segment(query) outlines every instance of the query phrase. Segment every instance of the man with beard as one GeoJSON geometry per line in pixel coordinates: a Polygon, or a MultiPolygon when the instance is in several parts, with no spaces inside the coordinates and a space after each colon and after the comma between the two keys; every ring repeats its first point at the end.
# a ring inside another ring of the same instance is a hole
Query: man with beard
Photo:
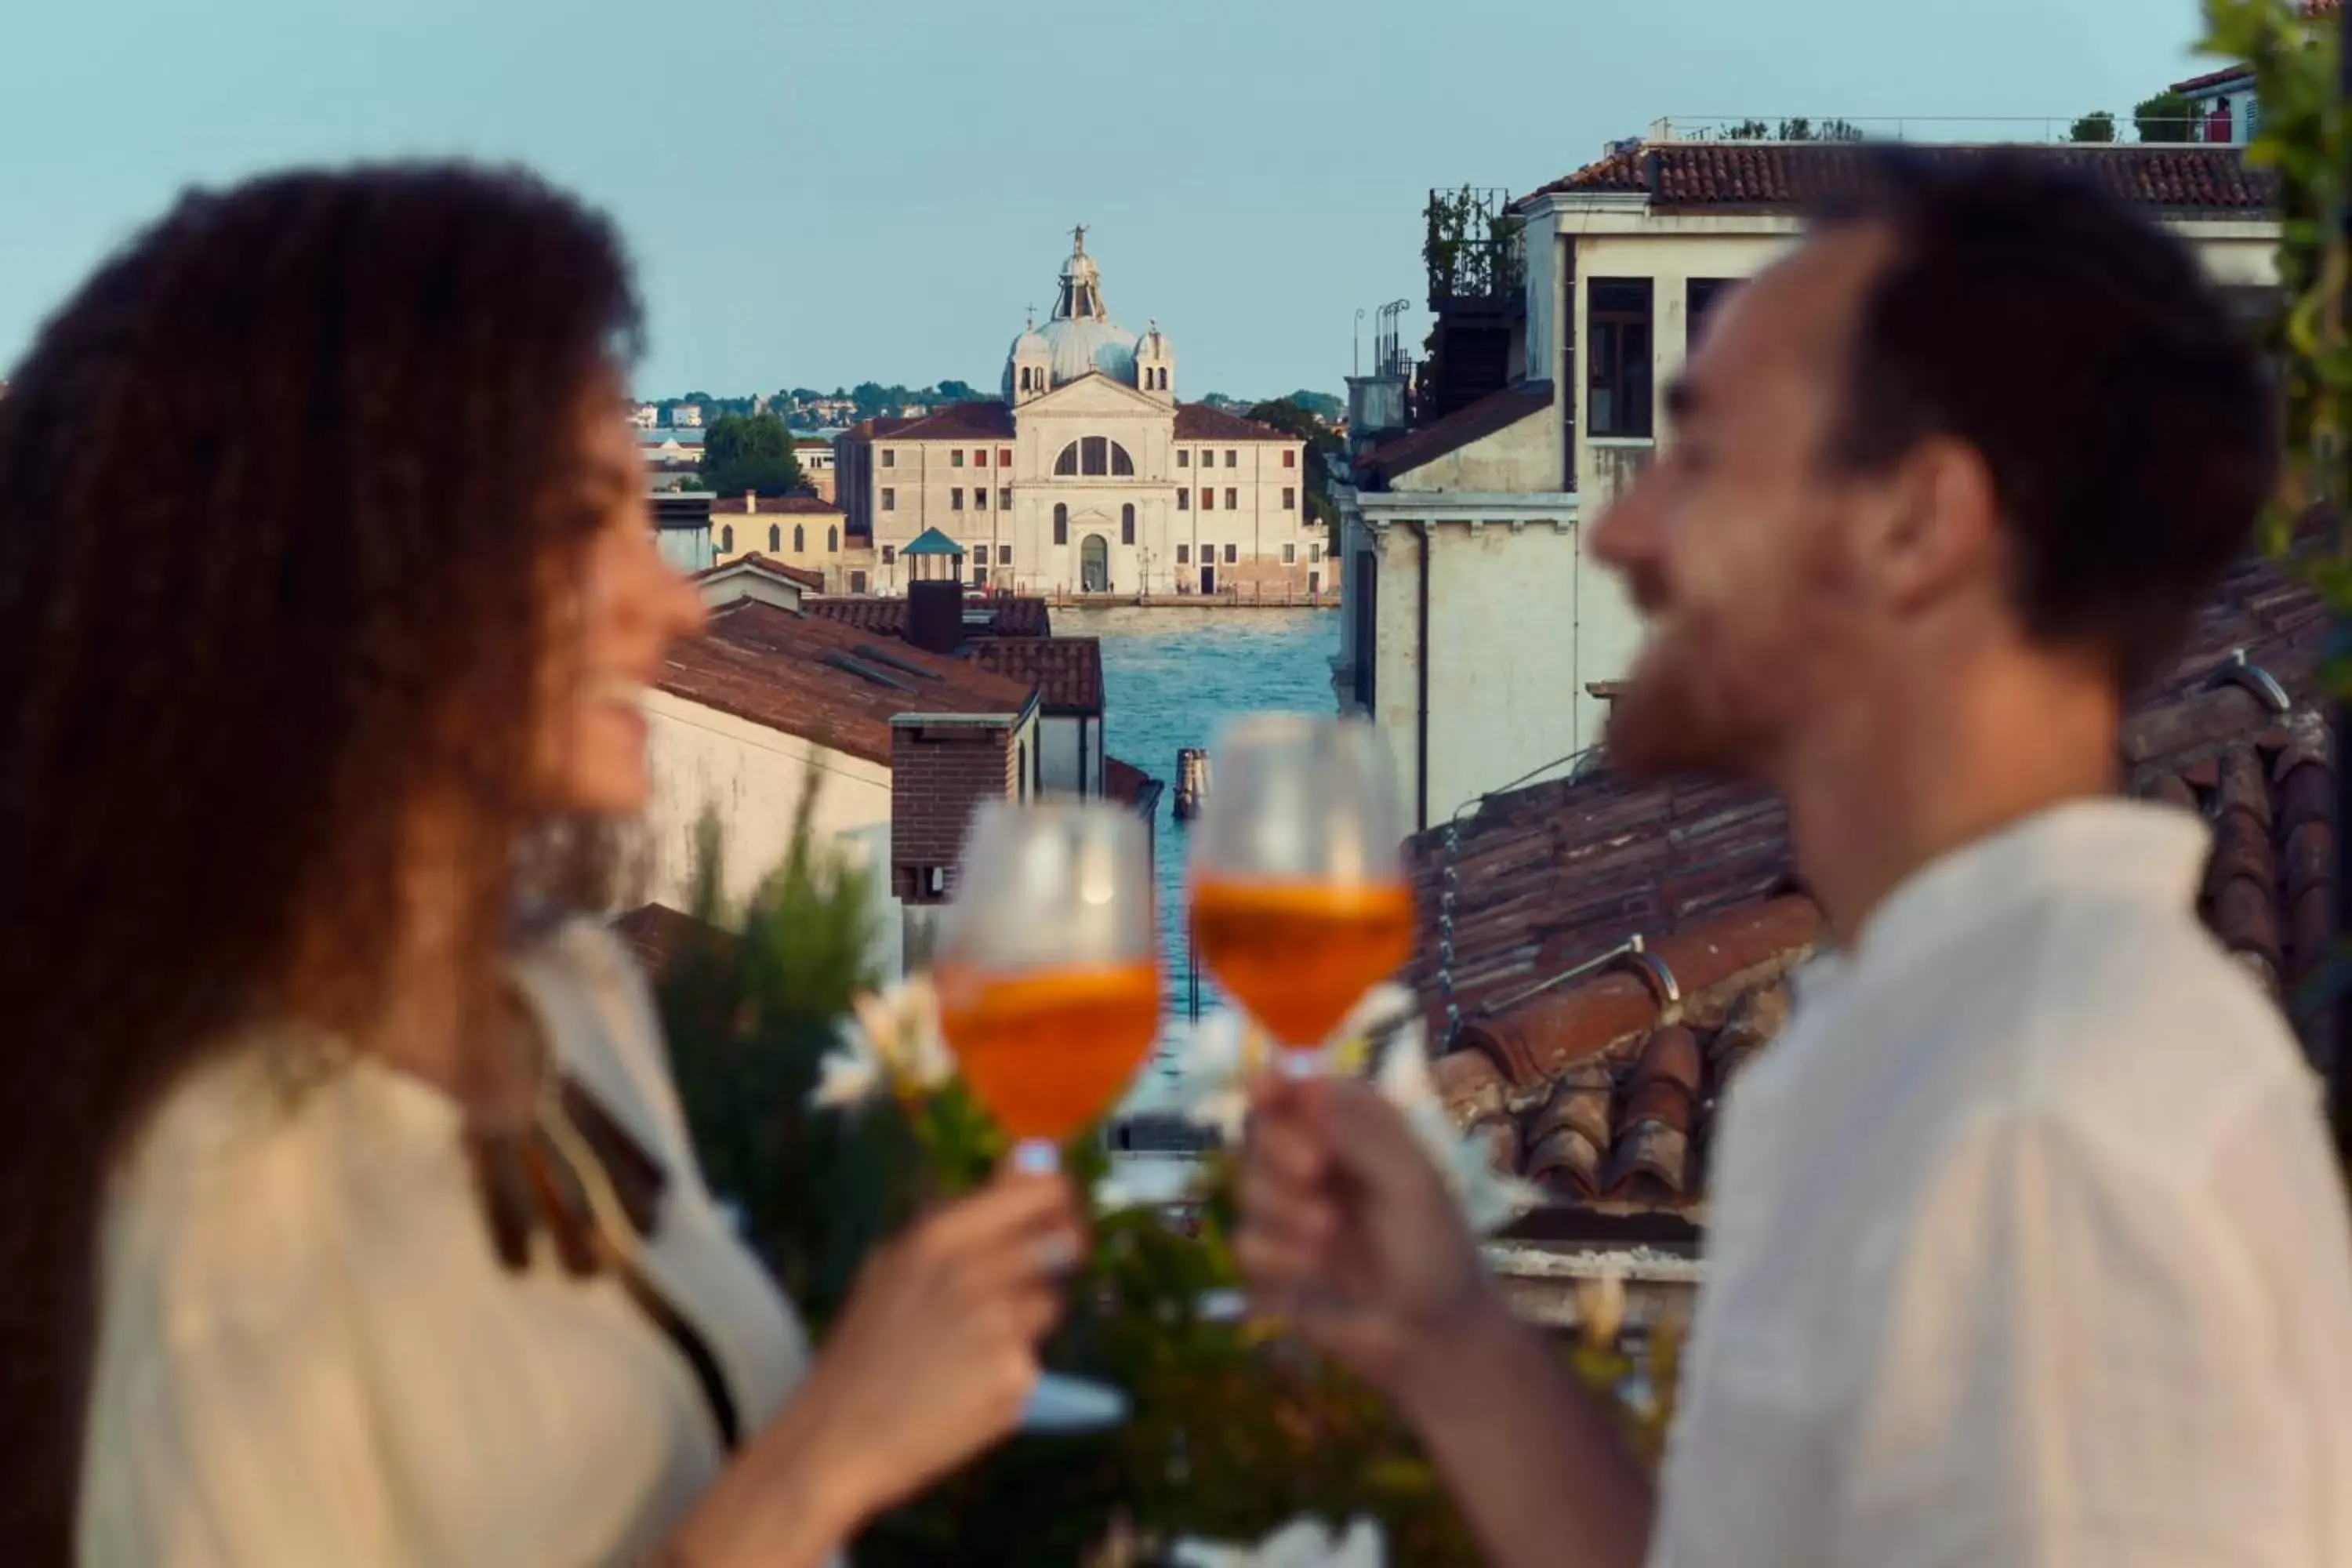
{"type": "Polygon", "coordinates": [[[1785,799],[1801,875],[1828,916],[1831,952],[1800,978],[1790,1026],[1742,1076],[1721,1122],[1711,1183],[1708,1263],[1664,1477],[1657,1497],[1591,1405],[1487,1285],[1441,1182],[1381,1100],[1347,1082],[1277,1083],[1262,1091],[1244,1180],[1241,1259],[1257,1298],[1384,1390],[1419,1429],[1496,1563],[1823,1568],[1854,1564],[2352,1564],[2352,1233],[2310,1073],[2273,1005],[2194,920],[2209,836],[2192,815],[2116,798],[2122,698],[2167,660],[2200,595],[2242,549],[2273,476],[2271,397],[2253,357],[2186,250],[2116,201],[2042,162],[1993,154],[1936,166],[1876,153],[1864,195],[1722,307],[1668,401],[1676,437],[1592,532],[1593,553],[1626,575],[1651,632],[1608,733],[1614,764],[1634,777],[1700,769],[1752,778],[1785,799]]]}

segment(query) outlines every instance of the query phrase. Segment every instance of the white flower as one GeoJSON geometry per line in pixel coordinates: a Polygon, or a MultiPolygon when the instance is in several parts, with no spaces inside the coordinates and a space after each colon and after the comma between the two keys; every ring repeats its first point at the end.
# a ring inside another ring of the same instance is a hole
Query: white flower
{"type": "MultiPolygon", "coordinates": [[[[1528,1182],[1495,1173],[1481,1144],[1460,1132],[1433,1087],[1419,1007],[1410,990],[1387,983],[1368,993],[1326,1044],[1323,1055],[1329,1070],[1357,1075],[1374,1064],[1373,1083],[1398,1109],[1459,1200],[1467,1223],[1480,1235],[1494,1233],[1540,1204],[1540,1194],[1528,1182]]],[[[1261,1031],[1235,1011],[1212,1014],[1192,1029],[1178,1052],[1174,1082],[1154,1098],[1154,1109],[1172,1110],[1198,1124],[1214,1127],[1231,1145],[1240,1140],[1248,1107],[1247,1081],[1253,1068],[1269,1058],[1271,1047],[1261,1031]]]]}
{"type": "Polygon", "coordinates": [[[940,1026],[938,999],[928,976],[919,974],[880,994],[862,993],[853,999],[854,1016],[837,1026],[838,1046],[820,1064],[821,1079],[811,1096],[814,1106],[844,1110],[862,1104],[886,1089],[902,1099],[912,1099],[937,1089],[955,1077],[955,1065],[940,1026]]]}
{"type": "Polygon", "coordinates": [[[1176,1546],[1173,1559],[1184,1568],[1383,1568],[1386,1562],[1384,1537],[1376,1521],[1361,1519],[1351,1521],[1343,1533],[1333,1533],[1319,1520],[1299,1519],[1283,1527],[1253,1547],[1184,1542],[1176,1546]]]}

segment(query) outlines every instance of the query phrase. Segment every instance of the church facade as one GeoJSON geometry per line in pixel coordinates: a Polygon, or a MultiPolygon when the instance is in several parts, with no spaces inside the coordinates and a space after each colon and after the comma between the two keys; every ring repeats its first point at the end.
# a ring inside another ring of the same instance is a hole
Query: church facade
{"type": "Polygon", "coordinates": [[[1179,402],[1174,350],[1155,324],[1139,336],[1118,326],[1107,312],[1098,267],[1077,229],[1049,321],[1024,329],[1009,349],[1000,400],[948,405],[919,419],[872,419],[844,434],[835,445],[838,493],[853,546],[871,552],[862,591],[902,594],[907,577],[898,552],[927,529],[936,529],[963,547],[968,584],[1018,592],[1297,598],[1337,591],[1321,530],[1307,521],[1305,444],[1292,436],[1204,405],[1179,402]]]}

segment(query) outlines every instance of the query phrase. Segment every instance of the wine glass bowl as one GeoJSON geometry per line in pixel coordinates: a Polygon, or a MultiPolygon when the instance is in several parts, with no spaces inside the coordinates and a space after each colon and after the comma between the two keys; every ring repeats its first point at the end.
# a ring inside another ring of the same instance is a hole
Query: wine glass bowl
{"type": "Polygon", "coordinates": [[[1194,949],[1217,982],[1282,1046],[1310,1059],[1364,994],[1410,957],[1413,910],[1401,856],[1402,823],[1389,756],[1373,728],[1356,721],[1259,714],[1233,723],[1212,753],[1213,789],[1192,834],[1191,920],[1194,949]]]}
{"type": "Polygon", "coordinates": [[[942,1028],[970,1089],[1016,1142],[1015,1160],[1032,1168],[1052,1168],[1055,1148],[1113,1104],[1148,1057],[1157,1032],[1161,999],[1148,831],[1139,816],[1098,801],[1020,805],[990,801],[975,815],[933,969],[942,1028]]]}

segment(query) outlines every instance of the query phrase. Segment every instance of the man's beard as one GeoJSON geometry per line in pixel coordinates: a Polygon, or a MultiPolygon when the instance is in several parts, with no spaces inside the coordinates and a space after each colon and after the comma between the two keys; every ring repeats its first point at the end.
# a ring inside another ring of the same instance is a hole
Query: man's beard
{"type": "Polygon", "coordinates": [[[1764,736],[1757,702],[1741,700],[1738,680],[1709,679],[1683,651],[1654,645],[1644,648],[1620,695],[1613,700],[1604,733],[1604,753],[1618,773],[1639,782],[1654,782],[1679,775],[1753,776],[1760,765],[1764,736]]]}

